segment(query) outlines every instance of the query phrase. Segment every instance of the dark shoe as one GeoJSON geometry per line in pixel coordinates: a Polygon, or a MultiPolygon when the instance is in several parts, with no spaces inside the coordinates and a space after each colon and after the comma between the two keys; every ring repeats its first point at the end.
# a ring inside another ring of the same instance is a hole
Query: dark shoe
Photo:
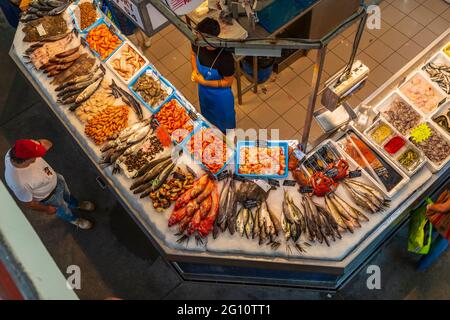
{"type": "Polygon", "coordinates": [[[74,225],[81,229],[85,230],[89,230],[93,228],[93,223],[88,220],[80,218],[77,219],[77,220],[70,222],[74,225]]]}

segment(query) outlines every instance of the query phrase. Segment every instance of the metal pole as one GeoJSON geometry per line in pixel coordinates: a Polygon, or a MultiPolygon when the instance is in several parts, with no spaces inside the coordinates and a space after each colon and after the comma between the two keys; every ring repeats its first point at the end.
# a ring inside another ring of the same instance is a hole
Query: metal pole
{"type": "Polygon", "coordinates": [[[237,88],[238,104],[241,105],[242,105],[242,95],[243,97],[242,88],[242,82],[241,78],[242,74],[240,65],[240,61],[239,59],[235,59],[236,69],[236,73],[235,75],[237,83],[237,88]]]}
{"type": "Polygon", "coordinates": [[[351,72],[355,58],[356,58],[357,52],[366,24],[368,16],[366,9],[365,12],[361,18],[355,38],[353,44],[353,48],[349,63],[347,67],[348,69],[345,76],[347,79],[351,72]]]}
{"type": "Polygon", "coordinates": [[[259,57],[255,56],[253,58],[253,92],[256,93],[258,92],[258,58],[259,57]]]}
{"type": "Polygon", "coordinates": [[[302,143],[301,144],[304,152],[306,152],[313,118],[314,111],[317,99],[323,68],[325,58],[327,49],[327,44],[324,47],[318,50],[315,64],[314,69],[312,81],[312,86],[313,90],[309,100],[309,103],[303,131],[302,143]]]}

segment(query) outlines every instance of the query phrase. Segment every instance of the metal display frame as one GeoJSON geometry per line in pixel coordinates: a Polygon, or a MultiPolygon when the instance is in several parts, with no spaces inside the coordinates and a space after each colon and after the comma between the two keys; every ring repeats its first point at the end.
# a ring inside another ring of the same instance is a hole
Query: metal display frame
{"type": "MultiPolygon", "coordinates": [[[[142,219],[127,200],[86,149],[81,139],[76,136],[73,129],[68,126],[56,110],[60,107],[45,94],[40,85],[31,75],[16,54],[12,46],[9,55],[50,108],[88,157],[97,170],[98,174],[106,183],[108,187],[162,256],[180,276],[183,280],[216,281],[295,286],[336,290],[347,281],[375,254],[379,251],[389,238],[393,236],[408,218],[408,211],[420,205],[422,197],[439,191],[449,181],[450,165],[448,165],[416,190],[379,226],[349,254],[341,261],[331,261],[297,258],[293,259],[283,258],[273,258],[245,255],[184,251],[168,247],[142,219]],[[208,272],[208,265],[216,266],[216,272],[208,272]],[[245,268],[246,272],[239,272],[245,268]]],[[[400,84],[408,73],[433,55],[439,47],[450,40],[450,28],[418,56],[363,102],[373,106],[387,96],[391,90],[400,84]]],[[[340,138],[342,131],[335,134],[334,139],[340,138]]]]}
{"type": "MultiPolygon", "coordinates": [[[[305,120],[301,145],[304,150],[308,150],[308,144],[311,128],[313,118],[320,86],[328,44],[356,21],[360,21],[359,26],[353,44],[354,47],[358,48],[364,29],[368,14],[366,5],[361,0],[359,10],[321,39],[314,40],[306,39],[279,39],[272,35],[264,39],[247,39],[242,41],[226,40],[216,37],[211,37],[203,35],[199,38],[183,20],[178,16],[160,0],[145,0],[152,4],[162,14],[181,32],[196,46],[212,46],[222,48],[255,50],[274,49],[290,49],[317,50],[317,54],[313,70],[312,85],[312,91],[310,97],[305,120]]],[[[257,83],[257,73],[255,73],[253,79],[254,83],[242,91],[240,81],[238,81],[238,99],[239,105],[242,101],[242,94],[253,89],[253,93],[257,93],[258,88],[257,83]]],[[[276,34],[296,21],[313,7],[317,6],[323,0],[319,0],[273,33],[276,34]]],[[[356,50],[352,54],[348,65],[352,66],[355,59],[356,50]]],[[[254,73],[257,69],[257,58],[253,59],[254,69],[254,73]]],[[[238,67],[239,77],[241,72],[238,67]]]]}

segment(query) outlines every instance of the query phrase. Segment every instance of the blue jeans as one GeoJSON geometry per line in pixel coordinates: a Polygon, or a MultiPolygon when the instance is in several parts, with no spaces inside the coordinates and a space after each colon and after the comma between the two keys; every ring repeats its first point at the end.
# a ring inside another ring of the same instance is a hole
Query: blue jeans
{"type": "Polygon", "coordinates": [[[74,198],[71,194],[66,182],[63,176],[57,173],[57,183],[55,191],[53,195],[47,200],[40,202],[46,205],[50,205],[56,207],[57,209],[56,215],[63,220],[70,222],[75,221],[79,217],[70,210],[78,207],[78,200],[74,198]]]}

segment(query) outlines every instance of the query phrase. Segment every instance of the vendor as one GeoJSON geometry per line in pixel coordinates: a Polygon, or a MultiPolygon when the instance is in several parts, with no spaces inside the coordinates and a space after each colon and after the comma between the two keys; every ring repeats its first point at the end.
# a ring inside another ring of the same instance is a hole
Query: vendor
{"type": "MultiPolygon", "coordinates": [[[[198,90],[201,112],[205,118],[225,133],[227,129],[234,129],[236,126],[236,115],[234,105],[234,97],[231,88],[234,78],[235,69],[233,55],[222,48],[216,48],[211,46],[203,47],[199,47],[193,46],[191,61],[193,70],[192,75],[192,81],[198,83],[198,90]]],[[[204,35],[217,36],[220,34],[220,26],[217,20],[210,18],[206,18],[197,25],[197,31],[204,35]]]]}
{"type": "Polygon", "coordinates": [[[50,141],[44,139],[40,140],[18,140],[5,156],[5,179],[7,184],[19,201],[29,208],[56,216],[82,229],[86,230],[92,228],[92,223],[85,219],[79,218],[71,209],[78,209],[88,211],[92,211],[95,209],[94,204],[88,201],[79,202],[71,195],[67,185],[63,176],[55,172],[46,161],[42,158],[53,145],[50,141]]]}

